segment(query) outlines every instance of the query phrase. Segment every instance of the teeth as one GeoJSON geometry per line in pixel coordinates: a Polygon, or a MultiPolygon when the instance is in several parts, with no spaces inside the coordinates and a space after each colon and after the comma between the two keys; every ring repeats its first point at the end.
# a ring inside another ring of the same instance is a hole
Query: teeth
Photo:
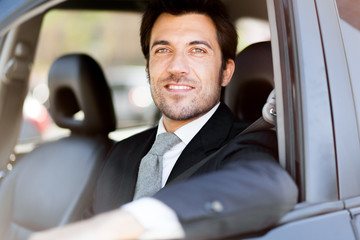
{"type": "Polygon", "coordinates": [[[172,85],[169,85],[168,87],[169,89],[180,90],[191,89],[191,87],[187,86],[172,85]]]}

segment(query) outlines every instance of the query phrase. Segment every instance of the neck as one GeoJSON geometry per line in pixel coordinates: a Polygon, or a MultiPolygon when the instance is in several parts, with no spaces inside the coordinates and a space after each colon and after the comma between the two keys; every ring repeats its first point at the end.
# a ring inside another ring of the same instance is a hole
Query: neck
{"type": "Polygon", "coordinates": [[[163,116],[163,123],[165,128],[167,132],[174,133],[175,131],[188,123],[189,123],[199,118],[205,114],[203,114],[201,115],[191,119],[185,120],[174,120],[169,118],[164,115],[163,116]]]}

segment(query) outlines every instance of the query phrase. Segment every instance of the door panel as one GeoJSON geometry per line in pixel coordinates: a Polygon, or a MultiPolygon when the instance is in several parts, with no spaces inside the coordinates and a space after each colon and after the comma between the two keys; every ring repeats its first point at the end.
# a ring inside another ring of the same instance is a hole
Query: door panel
{"type": "Polygon", "coordinates": [[[288,223],[276,228],[272,230],[262,237],[256,238],[250,238],[253,240],[257,239],[266,240],[277,240],[281,239],[302,240],[320,240],[324,239],[329,240],[338,240],[342,239],[351,240],[356,240],[352,227],[351,222],[351,218],[349,212],[345,210],[340,211],[313,217],[300,220],[288,223]]]}

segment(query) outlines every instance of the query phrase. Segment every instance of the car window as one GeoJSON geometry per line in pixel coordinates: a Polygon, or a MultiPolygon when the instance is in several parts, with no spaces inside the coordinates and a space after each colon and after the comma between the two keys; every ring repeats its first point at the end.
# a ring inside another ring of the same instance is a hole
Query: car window
{"type": "Polygon", "coordinates": [[[82,52],[92,56],[102,67],[111,89],[117,121],[117,129],[149,125],[154,123],[156,116],[156,109],[150,95],[145,68],[145,63],[140,46],[138,32],[141,17],[141,13],[125,12],[85,11],[75,11],[55,10],[46,14],[42,26],[33,67],[31,74],[29,95],[24,106],[24,122],[20,138],[25,141],[37,136],[36,132],[46,139],[67,133],[67,131],[57,128],[48,115],[42,110],[49,107],[48,99],[47,76],[52,63],[59,57],[65,54],[82,52]]]}
{"type": "Polygon", "coordinates": [[[345,50],[348,63],[349,70],[352,86],[353,93],[355,101],[355,105],[357,110],[357,117],[359,127],[360,125],[360,70],[359,66],[360,58],[360,17],[360,6],[358,1],[350,0],[337,0],[337,3],[342,31],[345,50]]]}
{"type": "Polygon", "coordinates": [[[269,22],[266,20],[256,18],[248,17],[241,17],[235,21],[235,25],[238,33],[239,39],[238,48],[238,52],[242,50],[247,46],[251,45],[252,43],[264,41],[270,41],[270,29],[269,22]]]}
{"type": "MultiPolygon", "coordinates": [[[[24,106],[24,119],[19,139],[19,143],[30,142],[37,139],[46,140],[55,138],[61,135],[69,134],[69,131],[59,128],[53,123],[47,110],[49,106],[48,100],[47,75],[52,63],[59,57],[65,54],[79,52],[85,53],[97,60],[102,67],[111,89],[117,120],[117,128],[122,130],[111,133],[110,137],[120,140],[155,123],[158,117],[156,108],[150,95],[145,68],[145,62],[141,50],[138,32],[142,13],[114,11],[95,11],[53,10],[45,15],[42,26],[30,80],[29,93],[24,106]],[[136,128],[134,130],[128,128],[136,128]]],[[[237,19],[235,23],[239,36],[238,52],[254,42],[271,40],[268,21],[247,17],[237,19]]]]}

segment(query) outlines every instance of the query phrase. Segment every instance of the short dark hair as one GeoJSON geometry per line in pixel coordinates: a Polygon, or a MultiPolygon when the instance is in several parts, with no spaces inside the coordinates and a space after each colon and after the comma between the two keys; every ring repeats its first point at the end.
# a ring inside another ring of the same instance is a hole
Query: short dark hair
{"type": "Polygon", "coordinates": [[[224,70],[228,59],[235,59],[238,39],[238,36],[235,28],[231,21],[224,5],[220,0],[150,0],[148,5],[143,15],[140,31],[141,45],[144,56],[148,65],[149,59],[149,53],[151,32],[154,24],[158,17],[163,13],[168,13],[172,15],[181,15],[189,13],[196,13],[203,14],[211,18],[216,28],[218,41],[222,54],[222,66],[224,70]]]}

